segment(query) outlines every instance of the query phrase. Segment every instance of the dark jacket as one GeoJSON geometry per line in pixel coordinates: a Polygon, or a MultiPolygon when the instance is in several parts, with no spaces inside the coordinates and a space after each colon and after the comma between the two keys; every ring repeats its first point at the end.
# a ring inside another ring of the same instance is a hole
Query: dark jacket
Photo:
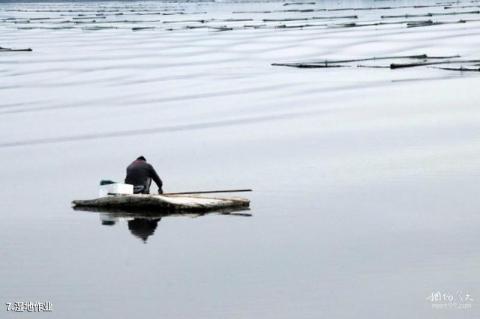
{"type": "Polygon", "coordinates": [[[130,164],[127,168],[127,174],[125,180],[125,184],[131,184],[136,186],[141,185],[149,186],[148,183],[149,179],[153,179],[159,188],[160,190],[162,187],[162,181],[159,177],[152,165],[142,160],[136,160],[130,164]]]}

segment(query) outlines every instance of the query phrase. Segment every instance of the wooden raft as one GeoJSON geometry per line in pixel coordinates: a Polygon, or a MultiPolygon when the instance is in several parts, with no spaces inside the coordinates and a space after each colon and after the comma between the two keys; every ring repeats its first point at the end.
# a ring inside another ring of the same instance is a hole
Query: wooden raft
{"type": "Polygon", "coordinates": [[[162,195],[140,194],[132,195],[111,195],[99,198],[87,200],[74,200],[71,205],[75,208],[83,207],[121,209],[130,210],[147,210],[203,212],[233,208],[245,208],[249,207],[250,202],[247,198],[235,197],[222,198],[214,197],[206,197],[190,195],[162,195]]]}

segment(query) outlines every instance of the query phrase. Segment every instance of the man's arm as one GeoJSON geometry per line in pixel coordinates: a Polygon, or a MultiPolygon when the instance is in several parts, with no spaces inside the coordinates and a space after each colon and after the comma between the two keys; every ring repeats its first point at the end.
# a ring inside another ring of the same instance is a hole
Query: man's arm
{"type": "Polygon", "coordinates": [[[160,191],[161,190],[162,190],[163,183],[161,179],[159,177],[152,165],[150,165],[150,177],[154,180],[157,185],[160,191]]]}

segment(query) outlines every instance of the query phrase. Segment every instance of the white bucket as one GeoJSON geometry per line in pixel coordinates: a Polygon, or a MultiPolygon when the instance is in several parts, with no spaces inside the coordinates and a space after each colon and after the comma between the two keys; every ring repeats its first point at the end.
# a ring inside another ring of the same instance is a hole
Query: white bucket
{"type": "Polygon", "coordinates": [[[109,193],[116,194],[133,194],[133,185],[128,184],[116,183],[112,183],[114,184],[100,185],[98,191],[99,189],[98,197],[105,197],[109,195],[109,193]]]}

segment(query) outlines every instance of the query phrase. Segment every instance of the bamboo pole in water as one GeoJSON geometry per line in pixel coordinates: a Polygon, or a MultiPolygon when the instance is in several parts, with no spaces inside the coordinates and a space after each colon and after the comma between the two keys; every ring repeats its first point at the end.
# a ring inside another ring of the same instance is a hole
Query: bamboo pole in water
{"type": "Polygon", "coordinates": [[[200,194],[219,193],[224,193],[243,192],[250,192],[253,190],[251,189],[234,189],[230,190],[222,190],[202,191],[185,192],[165,193],[160,195],[185,195],[200,194]]]}

